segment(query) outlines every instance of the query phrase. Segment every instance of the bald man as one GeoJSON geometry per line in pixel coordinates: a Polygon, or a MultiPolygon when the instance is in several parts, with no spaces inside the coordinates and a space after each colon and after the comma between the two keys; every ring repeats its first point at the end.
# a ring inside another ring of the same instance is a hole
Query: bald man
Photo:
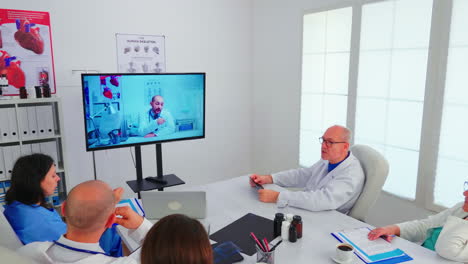
{"type": "MultiPolygon", "coordinates": [[[[336,125],[327,129],[323,136],[319,138],[321,145],[321,160],[316,163],[310,168],[303,168],[285,171],[269,175],[250,175],[250,179],[256,183],[261,184],[276,184],[283,187],[290,187],[303,188],[303,191],[285,191],[279,192],[268,189],[262,189],[258,190],[259,200],[263,202],[272,203],[276,202],[279,207],[291,206],[313,211],[336,210],[346,214],[351,209],[362,191],[365,179],[362,168],[358,160],[349,152],[351,132],[348,128],[336,125]]],[[[251,181],[251,186],[256,187],[251,181]]]]}
{"type": "Polygon", "coordinates": [[[58,241],[52,242],[34,242],[22,247],[18,251],[19,254],[29,257],[40,263],[137,263],[138,254],[128,256],[130,257],[117,258],[106,255],[98,243],[102,233],[114,223],[119,224],[131,230],[129,234],[136,241],[141,242],[152,225],[150,222],[139,215],[128,207],[120,207],[116,208],[115,194],[107,184],[101,181],[88,181],[78,185],[70,191],[67,201],[62,204],[62,211],[67,221],[67,230],[66,234],[60,237],[58,241]]]}
{"type": "Polygon", "coordinates": [[[175,132],[175,125],[174,120],[170,112],[164,109],[164,98],[159,95],[154,95],[150,103],[151,108],[147,112],[146,116],[140,116],[139,119],[138,130],[137,134],[146,138],[151,137],[160,137],[168,135],[175,132]]]}

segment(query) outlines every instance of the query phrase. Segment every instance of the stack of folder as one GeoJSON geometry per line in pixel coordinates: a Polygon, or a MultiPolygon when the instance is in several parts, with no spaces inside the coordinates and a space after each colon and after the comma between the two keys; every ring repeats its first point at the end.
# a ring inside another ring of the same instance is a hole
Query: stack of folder
{"type": "Polygon", "coordinates": [[[386,264],[399,263],[413,260],[412,258],[399,248],[395,248],[392,244],[381,238],[373,241],[370,241],[367,236],[370,231],[366,226],[365,228],[350,229],[332,233],[333,236],[341,242],[351,244],[354,248],[354,253],[365,263],[371,264],[373,263],[386,264]]]}

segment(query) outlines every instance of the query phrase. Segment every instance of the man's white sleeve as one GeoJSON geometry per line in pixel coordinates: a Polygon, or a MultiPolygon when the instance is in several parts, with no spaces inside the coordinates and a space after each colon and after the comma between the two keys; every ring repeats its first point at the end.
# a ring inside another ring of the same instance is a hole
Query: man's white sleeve
{"type": "Polygon", "coordinates": [[[358,194],[361,190],[364,179],[362,172],[354,174],[352,170],[344,173],[329,181],[325,187],[312,191],[283,191],[279,194],[277,203],[280,207],[288,205],[291,206],[301,208],[312,211],[333,210],[337,209],[349,201],[358,194]]]}
{"type": "Polygon", "coordinates": [[[174,120],[172,116],[168,111],[164,111],[162,116],[161,117],[165,119],[165,122],[161,125],[157,126],[158,130],[155,132],[157,136],[163,136],[171,134],[175,132],[175,124],[174,120]]]}
{"type": "Polygon", "coordinates": [[[144,219],[144,220],[140,226],[136,229],[132,230],[129,230],[129,236],[135,241],[140,244],[146,235],[153,225],[150,221],[145,218],[144,219]]]}

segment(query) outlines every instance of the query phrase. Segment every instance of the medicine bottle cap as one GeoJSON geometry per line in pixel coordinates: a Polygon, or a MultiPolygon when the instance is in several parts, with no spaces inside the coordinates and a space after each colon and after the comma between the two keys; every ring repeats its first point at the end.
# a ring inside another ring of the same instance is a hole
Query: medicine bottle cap
{"type": "Polygon", "coordinates": [[[293,217],[293,221],[301,221],[302,220],[301,217],[302,216],[296,215],[293,217]]]}

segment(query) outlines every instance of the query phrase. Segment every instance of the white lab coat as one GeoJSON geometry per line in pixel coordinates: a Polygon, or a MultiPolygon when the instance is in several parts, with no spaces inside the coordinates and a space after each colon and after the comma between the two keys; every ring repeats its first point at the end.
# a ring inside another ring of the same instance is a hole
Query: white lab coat
{"type": "Polygon", "coordinates": [[[324,160],[319,161],[309,168],[301,168],[272,174],[273,182],[278,185],[285,187],[299,187],[304,188],[303,191],[284,191],[280,192],[277,202],[278,207],[292,206],[312,211],[336,210],[346,214],[351,209],[362,191],[365,180],[364,172],[358,160],[351,153],[348,157],[332,171],[328,174],[328,161],[324,160]]]}
{"type": "Polygon", "coordinates": [[[160,118],[166,119],[164,123],[160,125],[150,115],[150,110],[143,114],[139,115],[138,119],[139,121],[137,133],[140,136],[144,136],[151,132],[155,133],[159,137],[165,136],[175,132],[175,122],[172,116],[169,111],[163,109],[160,114],[160,118]]]}
{"type": "MultiPolygon", "coordinates": [[[[140,250],[126,257],[117,258],[100,254],[91,254],[68,249],[62,247],[54,244],[53,242],[34,242],[17,249],[18,254],[28,257],[34,260],[38,263],[63,263],[86,264],[92,264],[96,263],[105,264],[111,263],[116,264],[136,264],[140,262],[140,250]]],[[[104,252],[99,245],[99,243],[81,243],[66,239],[63,235],[61,238],[57,241],[70,247],[98,252],[104,252]]],[[[140,243],[142,242],[146,234],[152,226],[152,223],[145,219],[143,223],[137,229],[129,231],[129,236],[140,243]]]]}
{"type": "Polygon", "coordinates": [[[427,231],[432,228],[443,227],[435,246],[436,252],[443,257],[451,260],[463,262],[468,262],[468,221],[464,220],[464,217],[468,216],[468,212],[463,211],[463,202],[457,204],[453,207],[445,210],[437,214],[430,216],[426,219],[410,221],[398,224],[397,225],[400,229],[400,236],[405,239],[415,242],[423,242],[427,237],[427,231]]]}

